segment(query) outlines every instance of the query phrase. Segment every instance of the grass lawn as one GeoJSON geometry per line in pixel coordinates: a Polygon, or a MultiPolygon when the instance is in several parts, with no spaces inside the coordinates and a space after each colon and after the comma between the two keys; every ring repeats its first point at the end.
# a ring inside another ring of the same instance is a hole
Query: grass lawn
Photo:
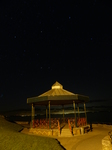
{"type": "Polygon", "coordinates": [[[5,119],[0,116],[0,150],[61,150],[65,149],[63,148],[59,145],[58,141],[52,138],[46,137],[42,137],[31,135],[23,134],[19,132],[23,127],[14,123],[9,122],[5,120],[5,119]]]}

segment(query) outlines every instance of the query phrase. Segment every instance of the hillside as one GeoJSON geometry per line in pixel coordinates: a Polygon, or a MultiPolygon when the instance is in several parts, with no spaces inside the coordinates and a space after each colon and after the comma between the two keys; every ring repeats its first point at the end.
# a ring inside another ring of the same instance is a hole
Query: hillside
{"type": "Polygon", "coordinates": [[[21,127],[21,126],[14,123],[9,122],[4,119],[3,116],[0,116],[0,150],[8,150],[12,149],[17,150],[23,149],[21,150],[46,150],[44,149],[49,150],[63,150],[63,148],[59,145],[58,141],[52,138],[42,137],[31,135],[24,134],[18,131],[21,131],[23,127],[21,127]]]}

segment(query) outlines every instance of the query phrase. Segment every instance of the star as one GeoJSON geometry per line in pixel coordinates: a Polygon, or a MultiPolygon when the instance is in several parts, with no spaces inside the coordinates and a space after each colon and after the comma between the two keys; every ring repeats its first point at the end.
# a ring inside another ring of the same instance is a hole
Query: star
{"type": "Polygon", "coordinates": [[[71,18],[71,16],[69,16],[69,21],[71,18]]]}
{"type": "Polygon", "coordinates": [[[1,99],[3,96],[3,94],[1,94],[0,97],[1,99]]]}

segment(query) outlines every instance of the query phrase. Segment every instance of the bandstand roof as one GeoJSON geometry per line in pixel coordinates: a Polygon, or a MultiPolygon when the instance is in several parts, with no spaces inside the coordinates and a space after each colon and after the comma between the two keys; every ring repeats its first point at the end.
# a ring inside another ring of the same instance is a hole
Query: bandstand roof
{"type": "Polygon", "coordinates": [[[72,104],[74,100],[76,104],[77,103],[81,103],[89,101],[89,97],[87,96],[82,95],[78,94],[75,94],[64,89],[63,90],[63,86],[60,83],[56,81],[53,85],[52,84],[51,90],[48,91],[40,95],[35,97],[27,98],[27,102],[28,104],[32,104],[32,103],[36,105],[48,105],[49,100],[50,102],[50,104],[53,105],[63,105],[72,104]]]}

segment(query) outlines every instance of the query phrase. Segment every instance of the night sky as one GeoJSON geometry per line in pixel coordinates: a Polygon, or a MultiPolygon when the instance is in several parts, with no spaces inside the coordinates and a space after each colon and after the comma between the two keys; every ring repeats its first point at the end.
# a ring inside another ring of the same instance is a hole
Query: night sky
{"type": "Polygon", "coordinates": [[[43,1],[41,0],[9,0],[5,1],[1,1],[0,4],[0,71],[0,110],[5,110],[27,108],[26,101],[28,97],[37,96],[51,89],[51,86],[57,81],[62,84],[65,89],[74,93],[88,95],[90,100],[103,99],[112,99],[112,3],[93,0],[87,2],[79,0],[74,1],[50,0],[43,1]]]}

